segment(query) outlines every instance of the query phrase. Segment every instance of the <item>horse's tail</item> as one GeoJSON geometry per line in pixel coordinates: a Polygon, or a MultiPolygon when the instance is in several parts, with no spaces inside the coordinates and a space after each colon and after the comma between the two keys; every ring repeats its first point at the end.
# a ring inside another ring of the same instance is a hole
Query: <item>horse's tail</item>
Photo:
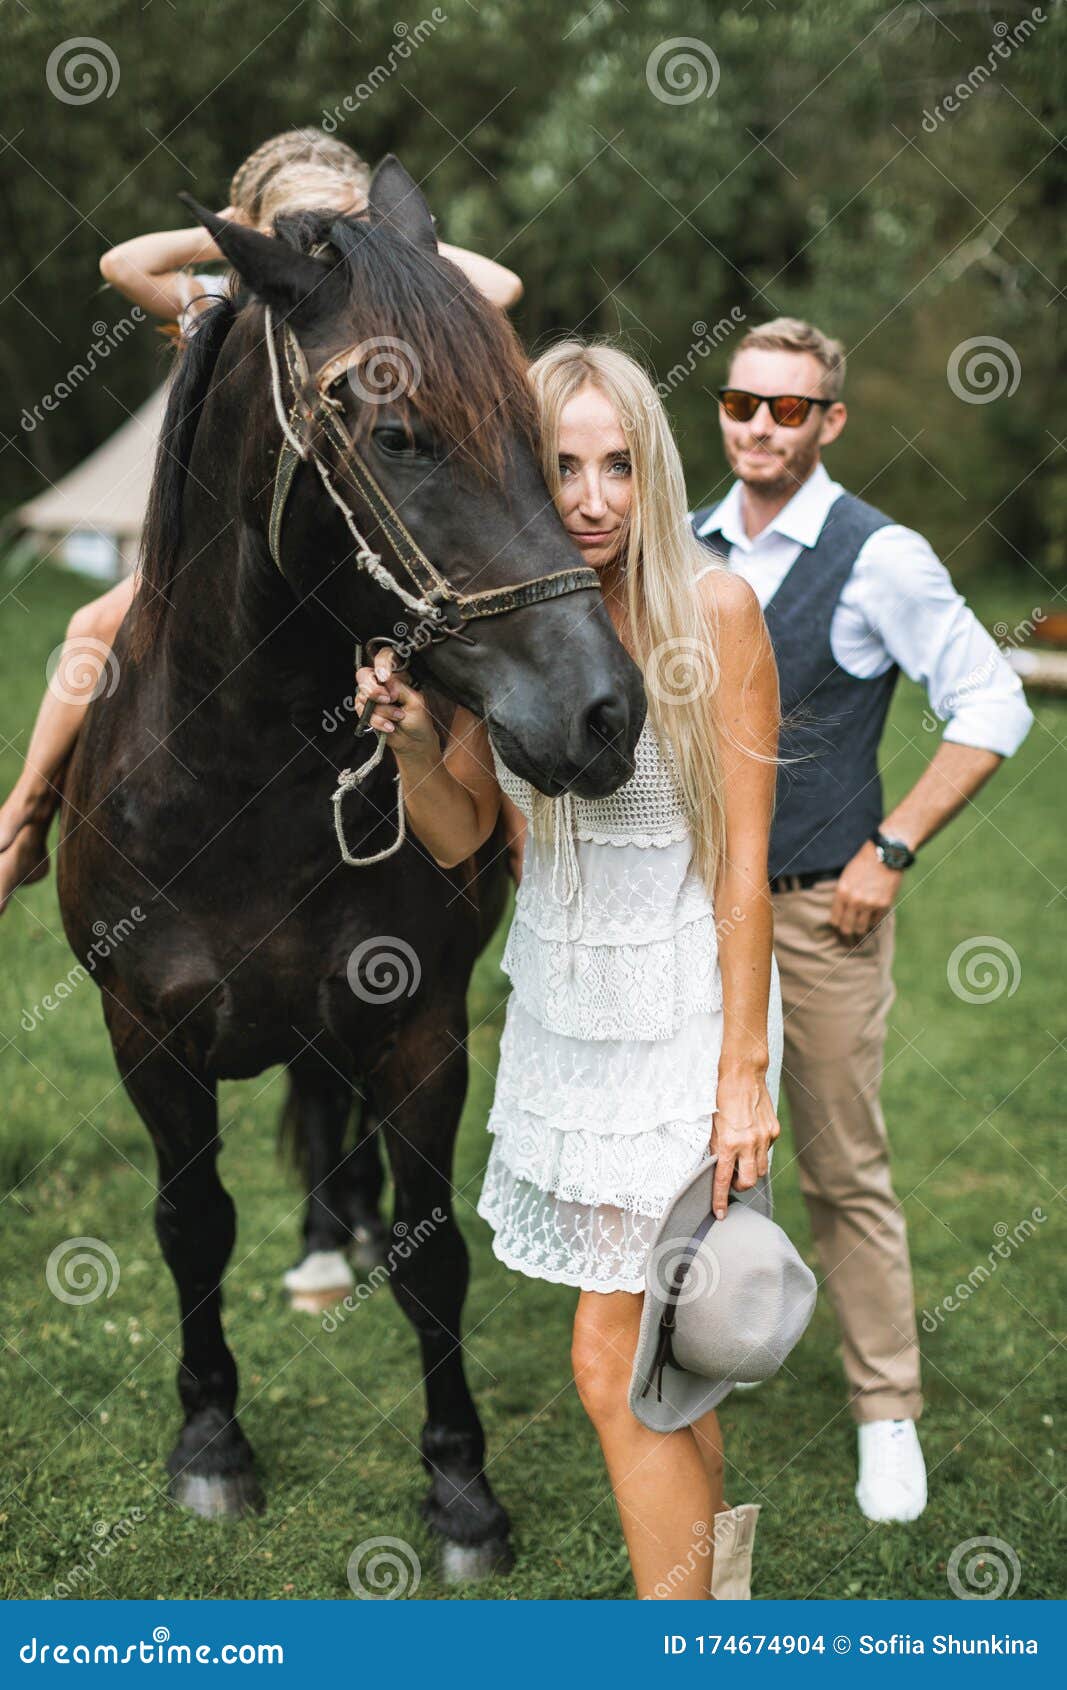
{"type": "Polygon", "coordinates": [[[356,1121],[354,1134],[345,1134],[348,1146],[337,1167],[323,1167],[324,1145],[316,1142],[291,1074],[287,1075],[287,1093],[278,1119],[277,1150],[281,1163],[292,1169],[305,1191],[328,1179],[334,1212],[347,1226],[355,1242],[369,1251],[363,1265],[374,1266],[378,1258],[378,1249],[386,1232],[378,1214],[384,1181],[384,1173],[377,1116],[372,1103],[354,1092],[356,1121]]]}
{"type": "Polygon", "coordinates": [[[279,1161],[299,1178],[302,1185],[306,1188],[310,1179],[309,1150],[306,1123],[301,1110],[291,1074],[286,1076],[287,1091],[278,1120],[276,1145],[279,1161]]]}

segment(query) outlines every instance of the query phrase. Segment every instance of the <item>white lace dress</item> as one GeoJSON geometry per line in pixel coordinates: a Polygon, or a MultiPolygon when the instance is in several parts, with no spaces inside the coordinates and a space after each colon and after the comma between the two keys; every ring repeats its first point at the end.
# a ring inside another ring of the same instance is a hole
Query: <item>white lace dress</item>
{"type": "MultiPolygon", "coordinates": [[[[512,981],[488,1128],[494,1138],[477,1211],[494,1227],[494,1251],[507,1265],[530,1275],[594,1291],[643,1291],[645,1262],[662,1212],[686,1178],[707,1160],[723,1031],[722,990],[715,911],[692,861],[692,842],[677,786],[650,719],[646,718],[632,779],[606,800],[566,796],[556,801],[553,840],[543,841],[527,829],[522,880],[501,965],[512,981]]],[[[782,1057],[782,1012],[777,967],[773,964],[768,1023],[770,1095],[776,1104],[782,1057]]],[[[492,745],[501,790],[531,819],[531,787],[507,768],[492,745]]]]}

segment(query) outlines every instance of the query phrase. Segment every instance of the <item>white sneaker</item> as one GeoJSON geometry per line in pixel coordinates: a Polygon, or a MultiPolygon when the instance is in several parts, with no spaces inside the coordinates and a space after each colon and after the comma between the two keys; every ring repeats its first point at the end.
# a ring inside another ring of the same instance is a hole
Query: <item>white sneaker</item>
{"type": "Polygon", "coordinates": [[[913,1419],[896,1419],[860,1423],[858,1430],[859,1458],[859,1479],[854,1492],[861,1511],[870,1520],[882,1522],[909,1522],[918,1518],[927,1505],[927,1484],[925,1463],[913,1419]]]}

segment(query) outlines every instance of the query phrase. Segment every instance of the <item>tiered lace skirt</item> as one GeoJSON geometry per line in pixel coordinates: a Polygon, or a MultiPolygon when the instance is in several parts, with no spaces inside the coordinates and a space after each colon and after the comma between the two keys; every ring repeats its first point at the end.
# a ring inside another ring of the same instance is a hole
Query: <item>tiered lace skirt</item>
{"type": "MultiPolygon", "coordinates": [[[[576,840],[582,908],[560,901],[552,891],[551,846],[527,834],[523,879],[502,962],[512,984],[502,1039],[494,1100],[488,1124],[493,1140],[478,1212],[494,1227],[494,1253],[509,1266],[534,1276],[589,1290],[643,1290],[645,1263],[662,1213],[685,1179],[708,1160],[723,1024],[716,916],[702,882],[692,867],[689,837],[626,844],[576,840]]],[[[776,1101],[782,1050],[781,1003],[775,968],[769,1013],[770,1091],[776,1101]]]]}

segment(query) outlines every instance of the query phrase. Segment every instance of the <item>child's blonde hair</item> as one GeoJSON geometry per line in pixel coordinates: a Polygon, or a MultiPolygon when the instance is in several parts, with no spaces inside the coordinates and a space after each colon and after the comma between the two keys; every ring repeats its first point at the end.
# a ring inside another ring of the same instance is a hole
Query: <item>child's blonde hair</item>
{"type": "Polygon", "coordinates": [[[295,210],[333,208],[341,211],[360,207],[366,199],[370,178],[370,168],[351,146],[312,127],[289,130],[270,138],[254,151],[237,170],[230,185],[230,202],[251,225],[268,230],[276,217],[295,210]]]}

